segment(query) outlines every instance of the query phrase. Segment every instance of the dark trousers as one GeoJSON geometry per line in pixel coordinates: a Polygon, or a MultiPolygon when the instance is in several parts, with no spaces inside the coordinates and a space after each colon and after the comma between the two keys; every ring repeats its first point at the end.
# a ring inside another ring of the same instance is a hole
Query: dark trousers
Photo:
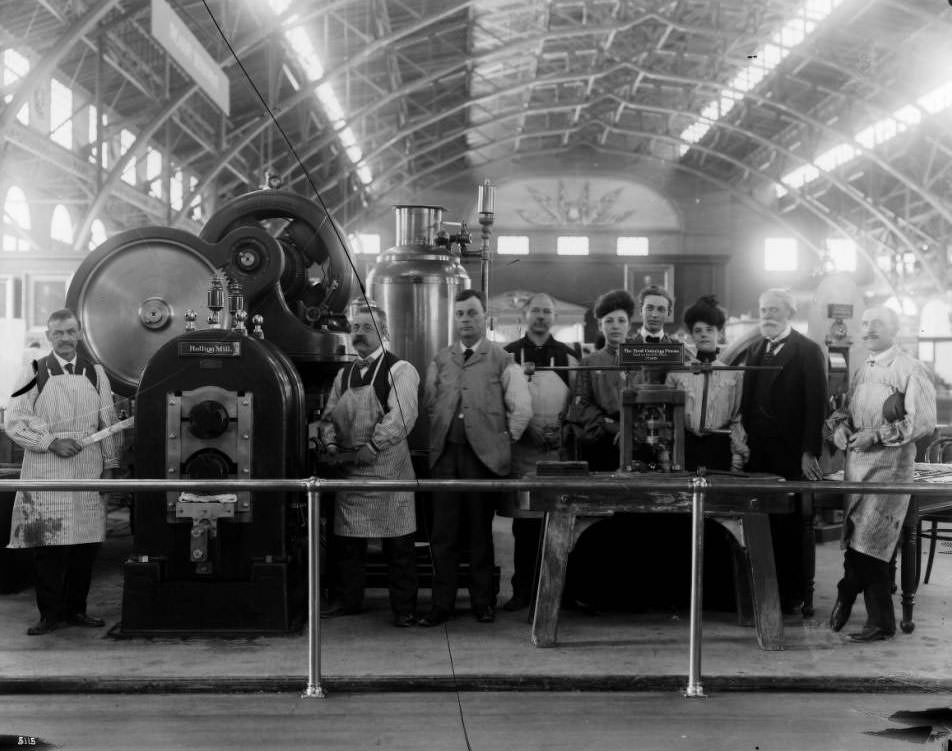
{"type": "Polygon", "coordinates": [[[890,634],[896,633],[896,612],[893,606],[892,595],[892,577],[889,571],[889,562],[880,560],[848,547],[843,558],[843,577],[836,586],[839,599],[851,606],[861,591],[866,604],[866,628],[879,628],[890,634]]]}
{"type": "MultiPolygon", "coordinates": [[[[457,573],[462,539],[468,541],[471,580],[470,591],[472,608],[479,609],[495,605],[495,594],[492,578],[494,562],[492,523],[495,511],[495,499],[493,495],[473,492],[434,493],[433,524],[430,540],[430,545],[434,568],[432,591],[432,608],[448,614],[454,610],[457,585],[457,573]]],[[[469,445],[448,442],[432,470],[432,478],[494,479],[498,477],[481,462],[469,445]]]]}
{"type": "Polygon", "coordinates": [[[512,530],[514,541],[513,563],[514,569],[511,579],[513,596],[527,598],[531,598],[542,529],[542,518],[514,518],[512,522],[512,530]]]}
{"type": "Polygon", "coordinates": [[[878,627],[890,634],[895,633],[895,614],[891,591],[890,563],[848,548],[844,556],[844,576],[838,584],[838,597],[846,604],[851,605],[859,594],[863,593],[868,616],[866,627],[878,627]]]}
{"type": "MultiPolygon", "coordinates": [[[[383,554],[388,566],[388,582],[390,605],[396,615],[412,615],[416,610],[417,587],[416,562],[414,542],[415,532],[402,536],[381,538],[383,554]]],[[[346,609],[358,610],[362,607],[366,577],[365,566],[369,538],[342,536],[335,535],[335,547],[338,557],[338,578],[337,585],[341,602],[346,609]]]]}
{"type": "Polygon", "coordinates": [[[85,544],[44,546],[33,548],[34,552],[37,606],[42,617],[51,620],[58,620],[74,614],[84,614],[91,582],[93,565],[102,543],[87,543],[85,544]]]}
{"type": "MultiPolygon", "coordinates": [[[[807,526],[812,530],[812,520],[804,520],[799,510],[788,514],[770,514],[771,533],[777,570],[778,586],[781,602],[786,608],[803,601],[805,594],[805,545],[812,545],[813,541],[805,538],[807,526]]],[[[801,452],[797,449],[791,449],[774,436],[759,436],[754,432],[750,432],[748,440],[751,452],[747,467],[747,471],[769,473],[781,476],[789,480],[802,479],[801,452]]],[[[795,502],[798,508],[803,504],[798,494],[795,502]]]]}

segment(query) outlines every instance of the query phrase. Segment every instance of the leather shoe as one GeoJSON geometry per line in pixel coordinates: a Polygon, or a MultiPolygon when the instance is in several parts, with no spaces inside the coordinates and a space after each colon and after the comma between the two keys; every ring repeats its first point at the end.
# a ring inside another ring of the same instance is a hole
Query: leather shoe
{"type": "Polygon", "coordinates": [[[859,642],[868,642],[892,639],[895,632],[890,632],[878,627],[871,627],[865,629],[861,632],[850,634],[850,638],[854,641],[859,642]]]}
{"type": "Polygon", "coordinates": [[[405,628],[413,626],[417,623],[416,616],[412,613],[407,614],[394,614],[393,619],[393,626],[400,628],[405,628]]]}
{"type": "Polygon", "coordinates": [[[502,609],[508,612],[516,612],[529,606],[529,598],[520,594],[513,594],[513,596],[506,602],[502,605],[502,609]]]}
{"type": "Polygon", "coordinates": [[[444,624],[449,620],[449,614],[442,611],[434,610],[417,620],[417,625],[425,628],[434,627],[444,624]]]}
{"type": "Polygon", "coordinates": [[[830,627],[834,632],[838,632],[843,628],[850,618],[852,607],[852,603],[847,603],[838,598],[831,612],[830,619],[830,627]]]}
{"type": "Polygon", "coordinates": [[[91,616],[84,613],[75,613],[68,616],[66,620],[67,625],[93,628],[97,628],[105,626],[105,621],[97,617],[91,616]]]}
{"type": "Polygon", "coordinates": [[[27,634],[32,636],[35,635],[43,635],[58,629],[61,625],[61,622],[43,617],[37,623],[27,629],[27,634]]]}
{"type": "Polygon", "coordinates": [[[474,615],[477,622],[482,623],[493,623],[495,620],[495,608],[492,606],[486,606],[486,607],[474,609],[474,615]]]}

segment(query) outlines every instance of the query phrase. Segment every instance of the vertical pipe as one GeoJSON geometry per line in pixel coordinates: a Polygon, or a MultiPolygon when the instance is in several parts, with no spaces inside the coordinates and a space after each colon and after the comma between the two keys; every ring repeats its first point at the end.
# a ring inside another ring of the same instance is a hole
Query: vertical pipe
{"type": "Polygon", "coordinates": [[[318,480],[312,477],[307,482],[308,506],[308,655],[308,683],[303,695],[306,698],[323,698],[327,695],[320,683],[321,672],[320,609],[319,591],[320,583],[320,532],[319,528],[320,512],[320,496],[318,480]]]}
{"type": "Polygon", "coordinates": [[[701,650],[702,620],[701,616],[703,584],[704,516],[704,491],[708,484],[704,477],[693,477],[691,483],[692,489],[692,560],[690,616],[689,659],[690,663],[688,683],[685,693],[685,697],[704,697],[701,682],[701,650]]]}

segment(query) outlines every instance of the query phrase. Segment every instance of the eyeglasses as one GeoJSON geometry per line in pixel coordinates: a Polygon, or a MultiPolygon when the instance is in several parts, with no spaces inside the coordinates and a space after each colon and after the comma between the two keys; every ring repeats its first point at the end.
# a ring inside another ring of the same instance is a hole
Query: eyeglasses
{"type": "Polygon", "coordinates": [[[355,333],[361,331],[365,333],[372,333],[376,331],[376,329],[374,325],[370,323],[366,323],[362,324],[355,323],[351,325],[351,331],[355,333]]]}

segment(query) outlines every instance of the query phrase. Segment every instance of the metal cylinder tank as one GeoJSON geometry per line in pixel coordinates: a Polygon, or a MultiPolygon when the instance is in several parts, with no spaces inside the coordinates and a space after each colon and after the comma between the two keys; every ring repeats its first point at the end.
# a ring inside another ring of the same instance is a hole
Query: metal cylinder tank
{"type": "MultiPolygon", "coordinates": [[[[470,287],[470,278],[460,262],[460,257],[446,245],[437,245],[437,238],[442,226],[443,208],[423,205],[396,205],[395,209],[396,245],[382,252],[366,279],[367,295],[386,312],[389,325],[391,351],[415,365],[420,374],[422,383],[428,364],[438,350],[450,344],[454,337],[453,309],[455,294],[470,287]]],[[[426,449],[426,428],[422,413],[410,440],[412,449],[426,449]]]]}

